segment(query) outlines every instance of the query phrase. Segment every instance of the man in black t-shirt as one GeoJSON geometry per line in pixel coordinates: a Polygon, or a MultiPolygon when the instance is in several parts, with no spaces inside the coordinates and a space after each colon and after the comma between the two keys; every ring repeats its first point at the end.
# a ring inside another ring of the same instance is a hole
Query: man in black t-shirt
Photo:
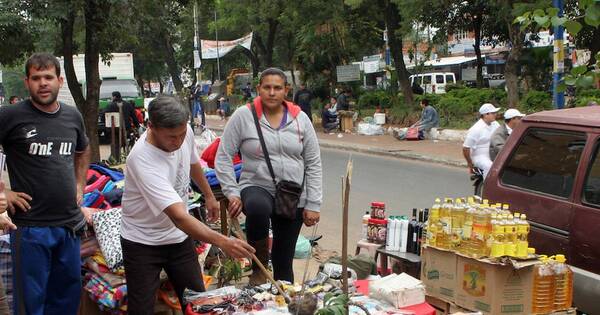
{"type": "Polygon", "coordinates": [[[305,84],[301,84],[299,89],[296,93],[294,97],[294,103],[300,106],[303,112],[305,112],[311,121],[312,122],[311,102],[313,98],[311,91],[306,88],[305,84]]]}
{"type": "Polygon", "coordinates": [[[81,271],[79,234],[85,226],[85,221],[80,209],[90,154],[82,117],[75,107],[67,106],[57,102],[58,91],[63,83],[58,60],[50,54],[41,53],[32,55],[27,62],[25,83],[31,98],[17,104],[0,108],[0,142],[7,156],[7,164],[12,191],[6,191],[9,214],[17,228],[10,233],[13,265],[14,309],[16,314],[77,314],[81,289],[81,271]]]}

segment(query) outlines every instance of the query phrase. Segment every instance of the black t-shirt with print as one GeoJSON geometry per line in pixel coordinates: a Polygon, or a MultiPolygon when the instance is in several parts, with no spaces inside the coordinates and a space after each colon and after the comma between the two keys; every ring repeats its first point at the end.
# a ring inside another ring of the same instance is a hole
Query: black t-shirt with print
{"type": "Polygon", "coordinates": [[[62,104],[57,112],[52,114],[43,112],[34,107],[30,100],[25,100],[17,104],[0,107],[0,142],[7,157],[7,164],[12,191],[28,193],[32,198],[31,209],[26,212],[18,210],[11,217],[14,223],[21,226],[59,226],[68,227],[73,229],[81,224],[83,217],[77,204],[76,195],[76,184],[74,159],[75,153],[85,150],[88,144],[82,117],[75,107],[62,104]]]}

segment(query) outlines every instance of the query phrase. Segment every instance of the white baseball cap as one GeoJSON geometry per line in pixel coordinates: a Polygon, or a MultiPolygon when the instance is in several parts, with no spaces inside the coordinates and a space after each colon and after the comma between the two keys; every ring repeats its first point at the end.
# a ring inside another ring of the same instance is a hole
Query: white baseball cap
{"type": "Polygon", "coordinates": [[[496,108],[493,104],[489,103],[485,103],[480,107],[479,112],[482,116],[483,115],[490,113],[495,113],[499,111],[500,109],[501,108],[496,108]]]}
{"type": "Polygon", "coordinates": [[[516,109],[511,109],[513,108],[509,109],[504,113],[504,119],[506,120],[511,119],[517,117],[523,117],[527,115],[521,113],[521,112],[516,109]]]}

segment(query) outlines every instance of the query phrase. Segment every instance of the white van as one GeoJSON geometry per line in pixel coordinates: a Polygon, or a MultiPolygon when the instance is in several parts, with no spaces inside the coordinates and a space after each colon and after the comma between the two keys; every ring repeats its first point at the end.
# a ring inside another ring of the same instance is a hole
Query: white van
{"type": "Polygon", "coordinates": [[[431,73],[427,73],[414,75],[409,76],[411,87],[415,81],[422,87],[425,93],[438,94],[442,94],[446,93],[446,85],[456,83],[455,74],[451,72],[435,72],[431,73]]]}

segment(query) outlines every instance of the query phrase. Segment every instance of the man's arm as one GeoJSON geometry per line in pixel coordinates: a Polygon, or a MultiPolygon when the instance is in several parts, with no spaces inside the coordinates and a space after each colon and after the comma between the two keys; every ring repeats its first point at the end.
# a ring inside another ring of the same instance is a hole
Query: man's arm
{"type": "Polygon", "coordinates": [[[86,182],[87,172],[89,166],[91,154],[91,150],[89,144],[84,151],[75,153],[75,157],[74,161],[75,167],[75,173],[77,188],[77,201],[79,205],[82,200],[86,182]]]}
{"type": "Polygon", "coordinates": [[[469,170],[472,174],[473,168],[473,163],[470,155],[471,153],[471,149],[467,147],[463,147],[463,155],[465,159],[467,162],[469,170]]]}
{"type": "Polygon", "coordinates": [[[210,243],[222,249],[229,256],[236,258],[250,257],[254,250],[250,245],[245,242],[238,239],[229,238],[212,230],[192,216],[187,212],[183,203],[179,202],[180,203],[175,203],[167,207],[164,212],[179,229],[194,239],[210,243]]]}
{"type": "Polygon", "coordinates": [[[198,186],[205,197],[209,217],[209,221],[210,220],[216,219],[219,215],[220,206],[214,195],[210,186],[207,181],[200,163],[191,164],[190,174],[193,181],[198,186]]]}

